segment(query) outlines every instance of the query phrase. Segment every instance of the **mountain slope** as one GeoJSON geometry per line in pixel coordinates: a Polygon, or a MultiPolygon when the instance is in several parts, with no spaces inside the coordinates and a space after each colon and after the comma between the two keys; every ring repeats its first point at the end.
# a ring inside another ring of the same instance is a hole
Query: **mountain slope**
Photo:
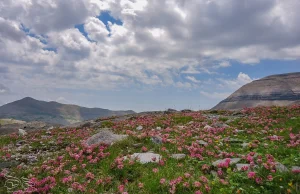
{"type": "Polygon", "coordinates": [[[300,72],[296,72],[298,73],[294,73],[275,75],[269,76],[252,82],[243,86],[227,98],[219,103],[219,104],[212,108],[213,110],[226,109],[230,110],[236,109],[240,109],[245,107],[268,106],[276,105],[279,106],[286,106],[300,103],[300,72]]]}
{"type": "Polygon", "coordinates": [[[130,114],[134,113],[134,111],[112,111],[107,109],[97,108],[88,108],[82,107],[75,105],[71,105],[63,104],[55,102],[48,102],[36,100],[29,97],[27,97],[20,100],[4,105],[0,107],[0,118],[10,118],[27,121],[41,121],[49,123],[64,124],[62,125],[70,124],[78,122],[85,120],[117,115],[121,115],[130,114]]]}

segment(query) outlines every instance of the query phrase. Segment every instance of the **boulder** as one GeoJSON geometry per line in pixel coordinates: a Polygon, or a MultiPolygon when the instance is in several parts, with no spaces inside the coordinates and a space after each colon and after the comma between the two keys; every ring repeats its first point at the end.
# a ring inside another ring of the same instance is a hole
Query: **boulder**
{"type": "Polygon", "coordinates": [[[131,145],[135,148],[139,148],[143,146],[143,144],[141,143],[138,143],[131,145]]]}
{"type": "Polygon", "coordinates": [[[287,167],[282,164],[278,162],[276,162],[275,165],[277,171],[282,172],[288,172],[289,171],[287,167]]]}
{"type": "Polygon", "coordinates": [[[250,164],[236,164],[236,167],[238,171],[241,171],[243,167],[248,167],[249,170],[250,168],[250,164]]]}
{"type": "Polygon", "coordinates": [[[241,145],[244,149],[248,147],[249,145],[249,143],[242,143],[241,145]]]}
{"type": "Polygon", "coordinates": [[[110,145],[118,141],[120,141],[126,138],[128,136],[126,135],[122,135],[114,134],[112,131],[108,130],[101,130],[100,132],[92,136],[86,140],[86,144],[90,146],[96,144],[101,144],[101,143],[110,145]]]}
{"type": "Polygon", "coordinates": [[[226,128],[231,127],[229,125],[222,123],[215,123],[214,126],[220,128],[226,128]]]}
{"type": "Polygon", "coordinates": [[[199,145],[203,145],[204,146],[208,145],[208,143],[202,140],[198,140],[197,142],[199,145]]]}
{"type": "Polygon", "coordinates": [[[23,136],[27,135],[27,132],[26,131],[22,129],[18,129],[18,132],[19,136],[23,136]]]}
{"type": "Polygon", "coordinates": [[[151,141],[156,144],[162,144],[163,142],[162,143],[162,138],[158,136],[155,136],[151,138],[151,141]]]}
{"type": "Polygon", "coordinates": [[[4,162],[0,162],[0,169],[2,169],[14,167],[20,164],[19,162],[15,161],[8,161],[4,162]]]}
{"type": "Polygon", "coordinates": [[[169,109],[171,108],[167,109],[168,110],[164,111],[164,114],[170,114],[178,112],[177,110],[173,109],[169,109]]]}
{"type": "Polygon", "coordinates": [[[178,159],[176,160],[184,159],[186,156],[186,154],[173,154],[172,153],[171,158],[178,159]]]}
{"type": "Polygon", "coordinates": [[[291,171],[294,172],[300,172],[300,167],[298,166],[292,166],[291,171]]]}
{"type": "Polygon", "coordinates": [[[208,125],[207,125],[203,128],[206,129],[212,129],[214,127],[212,127],[208,125]]]}
{"type": "MultiPolygon", "coordinates": [[[[240,158],[229,158],[230,160],[230,165],[232,165],[237,163],[242,159],[240,158]]],[[[227,160],[225,159],[220,159],[222,160],[218,160],[212,163],[213,166],[217,167],[220,163],[223,163],[227,160]]]]}
{"type": "Polygon", "coordinates": [[[226,137],[228,138],[224,138],[223,140],[224,142],[233,143],[243,143],[243,140],[238,139],[234,138],[226,137]]]}
{"type": "Polygon", "coordinates": [[[129,157],[131,158],[129,159],[137,159],[140,163],[144,164],[154,162],[158,163],[161,158],[162,158],[161,155],[153,153],[149,153],[149,152],[147,153],[135,153],[129,157]]]}

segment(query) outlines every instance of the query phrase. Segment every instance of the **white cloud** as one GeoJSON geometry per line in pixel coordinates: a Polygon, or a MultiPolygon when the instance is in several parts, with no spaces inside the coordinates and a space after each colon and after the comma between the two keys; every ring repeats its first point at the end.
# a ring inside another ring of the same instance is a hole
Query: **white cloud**
{"type": "Polygon", "coordinates": [[[192,76],[188,76],[185,78],[195,83],[201,83],[201,81],[196,79],[196,78],[192,76]]]}
{"type": "Polygon", "coordinates": [[[84,28],[87,33],[88,33],[88,37],[92,40],[94,40],[100,42],[104,42],[109,34],[109,32],[106,28],[105,24],[97,18],[93,17],[89,17],[84,25],[84,28]]]}
{"type": "Polygon", "coordinates": [[[219,67],[230,67],[231,66],[230,62],[226,61],[221,61],[223,62],[219,63],[219,67]]]}
{"type": "Polygon", "coordinates": [[[191,88],[192,86],[193,85],[187,82],[176,82],[175,85],[176,87],[183,88],[191,88]]]}
{"type": "Polygon", "coordinates": [[[220,83],[221,81],[220,85],[224,88],[228,88],[234,90],[235,90],[244,85],[253,81],[254,80],[250,78],[250,76],[244,73],[240,72],[237,77],[236,79],[232,79],[228,80],[224,79],[219,79],[220,83]]]}
{"type": "Polygon", "coordinates": [[[214,92],[210,93],[210,92],[201,91],[200,94],[208,98],[216,99],[221,100],[225,99],[226,98],[231,95],[231,93],[225,92],[224,93],[220,92],[214,92]]]}
{"type": "MultiPolygon", "coordinates": [[[[192,83],[200,82],[193,76],[186,77],[191,83],[179,82],[175,80],[183,74],[216,74],[223,67],[229,67],[231,61],[253,64],[265,59],[273,59],[288,60],[300,58],[300,28],[298,24],[299,18],[298,12],[300,5],[298,0],[288,0],[284,1],[274,0],[255,0],[251,1],[227,0],[212,1],[202,0],[192,0],[188,1],[170,0],[166,1],[156,0],[146,1],[130,0],[67,0],[35,1],[21,0],[17,1],[3,0],[0,4],[0,67],[9,67],[9,76],[5,77],[7,84],[12,80],[28,84],[46,84],[50,87],[85,88],[116,88],[132,84],[161,85],[166,86],[193,87],[192,83]],[[112,16],[122,21],[123,25],[109,23],[109,32],[104,24],[97,17],[103,10],[108,10],[112,16]],[[89,40],[74,26],[79,24],[83,24],[89,40]],[[29,33],[22,30],[22,25],[29,29],[29,33]],[[131,10],[131,15],[125,11],[131,10]]],[[[236,79],[226,80],[221,80],[223,86],[234,89],[253,80],[247,75],[241,72],[236,79]]]]}
{"type": "Polygon", "coordinates": [[[0,83],[0,95],[5,94],[11,93],[10,92],[10,90],[6,87],[0,83]]]}

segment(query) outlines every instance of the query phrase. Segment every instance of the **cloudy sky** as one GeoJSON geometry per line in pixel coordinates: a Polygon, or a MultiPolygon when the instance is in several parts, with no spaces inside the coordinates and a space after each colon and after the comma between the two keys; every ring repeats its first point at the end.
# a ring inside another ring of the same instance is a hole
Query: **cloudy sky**
{"type": "Polygon", "coordinates": [[[244,84],[271,74],[300,71],[300,17],[298,13],[300,6],[300,0],[129,0],[1,0],[0,5],[0,105],[28,96],[42,100],[76,104],[89,107],[99,107],[113,109],[132,109],[137,111],[150,110],[163,110],[167,108],[184,109],[209,109],[244,84]]]}

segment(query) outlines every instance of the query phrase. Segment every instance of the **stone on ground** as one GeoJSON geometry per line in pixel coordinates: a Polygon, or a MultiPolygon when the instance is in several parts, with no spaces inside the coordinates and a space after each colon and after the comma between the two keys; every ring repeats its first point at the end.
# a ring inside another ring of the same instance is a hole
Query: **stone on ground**
{"type": "Polygon", "coordinates": [[[131,158],[129,159],[137,159],[140,163],[144,164],[152,162],[156,162],[157,163],[161,159],[161,155],[153,153],[149,153],[149,152],[147,153],[135,153],[129,157],[131,158]]]}
{"type": "Polygon", "coordinates": [[[250,164],[242,164],[238,163],[237,165],[236,163],[236,167],[238,171],[241,171],[243,167],[248,167],[248,170],[250,168],[250,164]]]}
{"type": "Polygon", "coordinates": [[[99,144],[101,143],[110,145],[118,141],[120,141],[126,138],[128,136],[126,135],[122,135],[114,134],[112,131],[108,130],[101,130],[100,132],[92,136],[86,140],[86,144],[90,146],[95,144],[99,144]]]}
{"type": "Polygon", "coordinates": [[[162,144],[163,142],[162,143],[162,138],[158,136],[155,136],[151,138],[151,141],[156,144],[162,144]]]}
{"type": "MultiPolygon", "coordinates": [[[[242,159],[240,158],[229,158],[230,160],[230,165],[232,165],[237,163],[242,159]]],[[[220,163],[223,163],[227,160],[225,159],[220,159],[222,160],[218,160],[212,163],[213,166],[217,167],[220,163]]]]}
{"type": "Polygon", "coordinates": [[[20,136],[24,136],[28,134],[27,133],[25,130],[21,129],[20,130],[19,128],[18,133],[20,136]]]}
{"type": "Polygon", "coordinates": [[[214,128],[212,127],[208,125],[207,125],[203,128],[205,129],[209,129],[214,128]]]}
{"type": "Polygon", "coordinates": [[[289,171],[287,167],[282,164],[278,162],[276,162],[275,166],[277,171],[278,170],[280,172],[288,172],[289,171]]]}
{"type": "Polygon", "coordinates": [[[171,157],[172,158],[179,160],[185,158],[186,156],[186,154],[172,154],[171,157]]]}
{"type": "Polygon", "coordinates": [[[203,145],[204,146],[208,145],[208,143],[202,140],[198,140],[197,142],[199,145],[203,145]]]}

